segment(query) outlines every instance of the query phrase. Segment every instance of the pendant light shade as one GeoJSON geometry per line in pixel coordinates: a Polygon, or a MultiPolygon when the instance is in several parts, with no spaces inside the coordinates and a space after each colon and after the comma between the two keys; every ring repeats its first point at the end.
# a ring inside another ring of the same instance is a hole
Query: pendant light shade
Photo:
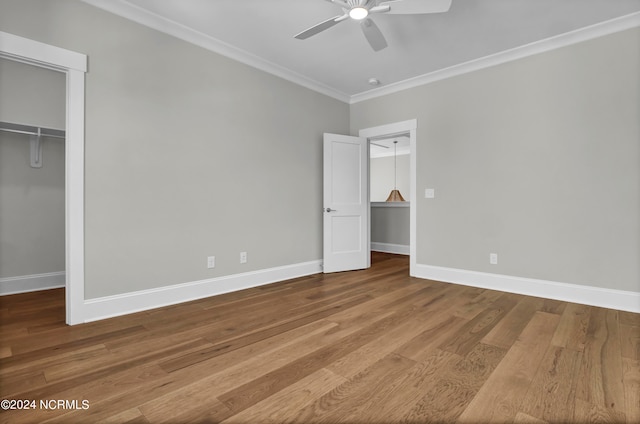
{"type": "Polygon", "coordinates": [[[385,202],[404,202],[405,200],[397,188],[397,151],[396,149],[398,141],[394,139],[394,189],[390,193],[385,202]]]}
{"type": "Polygon", "coordinates": [[[405,200],[399,191],[400,190],[395,189],[390,192],[390,193],[387,199],[386,198],[386,202],[404,202],[405,200]]]}

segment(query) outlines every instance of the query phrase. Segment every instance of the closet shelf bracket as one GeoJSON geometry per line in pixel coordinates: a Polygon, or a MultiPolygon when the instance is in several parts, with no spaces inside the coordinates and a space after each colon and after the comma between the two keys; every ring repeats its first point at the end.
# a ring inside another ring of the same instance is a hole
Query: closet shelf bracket
{"type": "Polygon", "coordinates": [[[42,147],[40,130],[38,127],[38,135],[30,135],[30,166],[33,168],[42,168],[42,147]]]}

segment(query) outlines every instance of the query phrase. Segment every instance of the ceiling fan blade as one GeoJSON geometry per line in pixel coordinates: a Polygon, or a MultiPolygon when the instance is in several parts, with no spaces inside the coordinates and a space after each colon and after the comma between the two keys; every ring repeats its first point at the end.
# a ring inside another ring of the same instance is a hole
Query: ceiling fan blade
{"type": "Polygon", "coordinates": [[[382,33],[374,22],[370,19],[366,19],[361,21],[360,25],[365,36],[374,51],[379,51],[387,47],[387,43],[382,33]]]}
{"type": "Polygon", "coordinates": [[[392,14],[417,14],[440,13],[448,11],[451,6],[452,0],[388,0],[380,3],[380,6],[390,6],[390,10],[385,13],[392,14]]]}
{"type": "Polygon", "coordinates": [[[305,30],[294,36],[294,38],[299,39],[306,39],[323,31],[337,24],[342,21],[348,17],[348,15],[339,15],[319,23],[305,30]]]}

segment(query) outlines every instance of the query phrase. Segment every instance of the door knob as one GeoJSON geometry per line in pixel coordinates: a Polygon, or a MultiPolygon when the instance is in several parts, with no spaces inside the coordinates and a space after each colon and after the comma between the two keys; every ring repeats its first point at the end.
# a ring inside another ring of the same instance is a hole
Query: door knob
{"type": "Polygon", "coordinates": [[[326,212],[333,212],[337,210],[335,210],[330,208],[326,208],[326,212]]]}

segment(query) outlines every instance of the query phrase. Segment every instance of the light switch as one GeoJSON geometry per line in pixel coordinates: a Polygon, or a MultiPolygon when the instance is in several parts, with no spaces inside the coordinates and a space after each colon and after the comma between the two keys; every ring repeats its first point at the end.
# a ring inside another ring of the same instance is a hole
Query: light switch
{"type": "Polygon", "coordinates": [[[426,188],[428,189],[425,189],[425,198],[435,198],[435,189],[430,188],[426,188]]]}

